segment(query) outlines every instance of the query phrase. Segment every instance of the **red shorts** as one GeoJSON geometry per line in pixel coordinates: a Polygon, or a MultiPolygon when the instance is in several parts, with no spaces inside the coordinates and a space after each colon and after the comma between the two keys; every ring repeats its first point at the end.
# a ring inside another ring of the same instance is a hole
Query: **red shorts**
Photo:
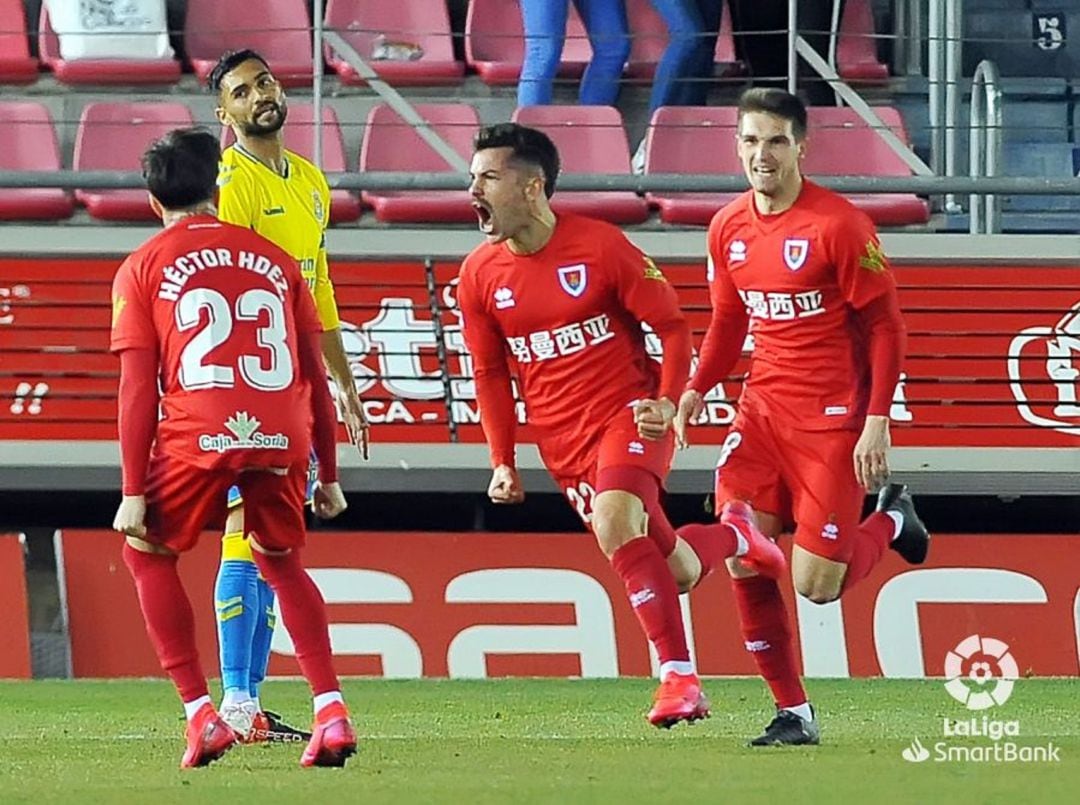
{"type": "Polygon", "coordinates": [[[716,495],[718,506],[731,499],[746,500],[758,511],[776,515],[788,529],[794,525],[794,543],[808,552],[837,562],[846,562],[850,559],[866,493],[855,478],[852,453],[860,434],[847,430],[825,431],[800,430],[759,413],[740,410],[722,446],[716,469],[716,495]]]}
{"type": "Polygon", "coordinates": [[[192,548],[203,530],[209,527],[222,528],[226,517],[227,490],[234,484],[240,488],[245,504],[245,531],[255,532],[257,543],[270,550],[285,550],[302,546],[305,540],[304,505],[307,462],[294,465],[284,475],[265,470],[206,469],[193,466],[171,457],[158,453],[152,456],[148,470],[145,495],[147,505],[146,540],[180,554],[192,548]]]}
{"type": "Polygon", "coordinates": [[[590,461],[586,471],[577,473],[560,472],[557,467],[550,470],[556,483],[588,528],[591,524],[593,498],[597,493],[605,490],[598,487],[598,476],[603,469],[620,466],[638,467],[654,475],[661,488],[670,469],[674,453],[674,435],[671,431],[660,441],[643,440],[638,434],[631,407],[627,407],[610,420],[604,427],[596,431],[589,451],[590,461]]]}

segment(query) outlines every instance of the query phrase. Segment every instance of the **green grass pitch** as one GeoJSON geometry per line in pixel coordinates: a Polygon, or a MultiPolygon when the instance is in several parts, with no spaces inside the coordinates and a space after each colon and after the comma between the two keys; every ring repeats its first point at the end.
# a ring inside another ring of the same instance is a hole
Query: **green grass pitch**
{"type": "MultiPolygon", "coordinates": [[[[818,748],[750,749],[744,743],[768,721],[770,703],[760,680],[712,679],[705,684],[714,704],[712,719],[667,731],[654,730],[643,718],[653,687],[651,679],[595,680],[410,681],[348,680],[344,687],[363,743],[345,769],[299,769],[300,745],[239,747],[210,768],[181,772],[177,767],[183,749],[181,711],[170,686],[162,681],[0,683],[0,802],[36,803],[347,803],[614,803],[899,802],[1016,803],[1076,801],[1080,777],[1080,680],[1020,680],[1007,704],[988,713],[990,718],[1020,721],[1019,744],[1059,746],[1060,763],[904,762],[900,752],[916,737],[928,748],[942,740],[974,746],[990,744],[989,738],[942,738],[943,718],[968,720],[972,714],[948,697],[939,681],[859,680],[811,680],[809,687],[822,722],[823,742],[818,748]]],[[[263,699],[297,724],[310,719],[310,702],[302,682],[277,681],[266,684],[263,699]]]]}

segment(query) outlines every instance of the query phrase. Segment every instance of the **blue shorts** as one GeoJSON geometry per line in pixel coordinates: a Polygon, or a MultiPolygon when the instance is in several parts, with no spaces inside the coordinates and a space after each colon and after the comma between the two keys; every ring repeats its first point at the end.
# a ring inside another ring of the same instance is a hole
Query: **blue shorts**
{"type": "MultiPolygon", "coordinates": [[[[312,505],[314,492],[318,479],[318,462],[314,451],[312,451],[309,458],[309,462],[307,474],[305,497],[305,505],[312,505]]],[[[241,492],[238,486],[233,485],[229,488],[227,496],[227,507],[230,509],[237,507],[243,503],[241,492]]]]}

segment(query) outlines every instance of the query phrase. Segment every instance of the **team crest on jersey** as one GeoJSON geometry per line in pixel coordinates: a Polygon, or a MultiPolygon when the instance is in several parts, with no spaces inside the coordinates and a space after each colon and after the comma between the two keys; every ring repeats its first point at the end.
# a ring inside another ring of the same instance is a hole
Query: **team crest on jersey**
{"type": "Polygon", "coordinates": [[[577,298],[581,296],[586,289],[587,283],[587,273],[585,264],[577,264],[573,265],[560,267],[557,270],[559,282],[564,291],[571,296],[577,298]]]}
{"type": "Polygon", "coordinates": [[[324,216],[324,211],[321,196],[317,190],[312,190],[313,211],[314,217],[321,222],[324,216]]]}
{"type": "Polygon", "coordinates": [[[784,243],[783,252],[783,257],[788,268],[792,271],[797,271],[802,268],[806,261],[809,249],[809,243],[808,239],[793,238],[787,238],[784,243]]]}

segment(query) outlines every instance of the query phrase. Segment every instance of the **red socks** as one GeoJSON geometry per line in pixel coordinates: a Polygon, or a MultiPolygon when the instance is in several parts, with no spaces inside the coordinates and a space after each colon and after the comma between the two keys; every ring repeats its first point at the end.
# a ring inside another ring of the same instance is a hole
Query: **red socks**
{"type": "Polygon", "coordinates": [[[700,561],[702,568],[698,584],[706,578],[714,568],[728,558],[735,555],[738,547],[736,532],[728,525],[719,523],[709,524],[698,524],[694,523],[680,527],[677,531],[678,536],[690,545],[700,561]]]}
{"type": "Polygon", "coordinates": [[[325,603],[317,587],[303,567],[297,549],[283,555],[270,556],[254,549],[253,555],[260,572],[277,595],[284,623],[295,644],[298,663],[314,695],[340,690],[340,685],[332,664],[325,603]]]}
{"type": "Polygon", "coordinates": [[[761,675],[769,686],[778,707],[790,707],[805,703],[807,699],[800,677],[789,626],[789,617],[777,582],[762,576],[732,578],[732,586],[746,648],[753,655],[761,675]]]}
{"type": "Polygon", "coordinates": [[[190,603],[177,572],[177,556],[143,552],[133,548],[125,542],[122,552],[123,558],[134,580],[147,631],[161,665],[173,682],[183,702],[189,702],[208,694],[207,683],[200,664],[196,647],[194,618],[190,603]]]}
{"type": "Polygon", "coordinates": [[[842,589],[846,590],[866,576],[880,560],[891,541],[895,532],[895,521],[884,512],[874,512],[859,525],[852,554],[848,561],[847,571],[844,578],[842,589]]]}
{"type": "Polygon", "coordinates": [[[655,542],[650,537],[634,538],[617,549],[611,558],[612,567],[624,582],[631,605],[647,637],[655,647],[660,662],[690,660],[678,597],[677,586],[664,557],[655,542]]]}

